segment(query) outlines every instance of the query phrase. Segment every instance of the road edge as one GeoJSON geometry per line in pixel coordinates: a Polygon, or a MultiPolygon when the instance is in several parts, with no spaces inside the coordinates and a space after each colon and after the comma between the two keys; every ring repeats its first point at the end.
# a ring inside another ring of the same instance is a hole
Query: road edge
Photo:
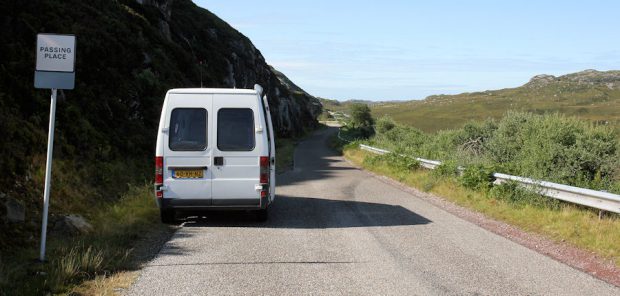
{"type": "Polygon", "coordinates": [[[523,246],[587,274],[597,279],[620,288],[620,269],[613,264],[591,252],[585,251],[567,243],[558,242],[539,234],[527,232],[518,227],[505,222],[493,219],[471,209],[460,206],[444,198],[431,193],[425,192],[383,175],[378,174],[365,169],[357,165],[342,155],[341,157],[353,167],[383,182],[422,199],[428,202],[434,206],[464,220],[474,224],[490,232],[508,239],[523,246]]]}

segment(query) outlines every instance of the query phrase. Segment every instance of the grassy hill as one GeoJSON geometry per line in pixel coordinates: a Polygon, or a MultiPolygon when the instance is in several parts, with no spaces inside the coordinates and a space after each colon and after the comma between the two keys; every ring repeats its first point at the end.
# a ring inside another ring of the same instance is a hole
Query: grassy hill
{"type": "Polygon", "coordinates": [[[613,71],[601,72],[593,70],[588,70],[557,77],[549,75],[539,75],[534,77],[526,84],[520,87],[453,95],[438,95],[430,96],[423,100],[392,103],[371,104],[372,114],[378,117],[387,115],[399,122],[411,125],[427,132],[433,132],[444,129],[459,127],[471,120],[481,120],[489,118],[499,119],[509,110],[533,112],[539,114],[556,112],[599,123],[613,125],[620,133],[620,71],[613,71]]]}

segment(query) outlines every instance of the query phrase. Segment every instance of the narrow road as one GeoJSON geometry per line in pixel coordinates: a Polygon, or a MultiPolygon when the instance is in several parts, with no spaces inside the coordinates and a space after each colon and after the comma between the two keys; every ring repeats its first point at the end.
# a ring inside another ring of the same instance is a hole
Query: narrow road
{"type": "Polygon", "coordinates": [[[145,267],[136,283],[128,291],[130,295],[206,295],[216,294],[237,295],[241,294],[296,295],[302,294],[401,295],[620,295],[619,289],[452,215],[409,193],[405,192],[353,167],[326,147],[326,139],[335,129],[331,128],[319,132],[298,146],[295,157],[295,169],[278,177],[278,196],[267,223],[258,223],[243,215],[210,218],[185,223],[163,248],[158,256],[145,267]]]}

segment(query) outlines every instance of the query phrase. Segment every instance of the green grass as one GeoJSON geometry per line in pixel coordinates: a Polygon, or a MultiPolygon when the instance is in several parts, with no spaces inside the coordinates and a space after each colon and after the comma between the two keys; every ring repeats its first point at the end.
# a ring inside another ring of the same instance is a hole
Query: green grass
{"type": "Polygon", "coordinates": [[[34,259],[38,257],[38,249],[30,248],[17,250],[9,257],[0,258],[0,294],[7,293],[18,295],[41,295],[48,292],[57,293],[66,293],[80,286],[83,282],[99,278],[112,276],[117,273],[135,269],[141,256],[140,251],[140,241],[154,235],[163,235],[169,231],[169,227],[159,223],[159,212],[153,197],[153,190],[151,184],[137,187],[133,187],[116,202],[104,206],[94,213],[90,221],[95,228],[92,233],[71,238],[50,237],[45,264],[36,263],[34,259]]]}
{"type": "Polygon", "coordinates": [[[442,176],[436,173],[421,169],[406,169],[396,166],[384,160],[367,161],[375,156],[351,146],[347,146],[344,151],[345,157],[366,169],[392,178],[410,186],[435,194],[464,207],[469,208],[493,218],[517,226],[526,231],[541,234],[557,242],[566,242],[611,260],[620,268],[620,217],[612,214],[599,221],[597,212],[567,203],[545,202],[531,202],[533,200],[546,198],[524,192],[512,192],[497,190],[477,190],[465,188],[458,178],[450,176],[442,176]],[[531,196],[520,200],[507,197],[508,194],[523,196],[531,196]]]}
{"type": "Polygon", "coordinates": [[[292,167],[293,165],[294,151],[296,146],[296,142],[294,139],[286,138],[276,139],[276,171],[278,174],[286,171],[292,167]]]}
{"type": "Polygon", "coordinates": [[[523,86],[515,88],[451,95],[442,95],[430,96],[423,100],[392,103],[374,104],[370,105],[374,116],[378,118],[384,115],[388,115],[398,122],[410,125],[427,132],[435,132],[440,130],[457,128],[472,120],[483,120],[489,118],[500,119],[508,110],[532,112],[538,114],[555,112],[599,123],[612,125],[620,134],[620,89],[610,89],[603,83],[596,83],[592,85],[578,83],[565,79],[560,80],[541,87],[523,86]]]}

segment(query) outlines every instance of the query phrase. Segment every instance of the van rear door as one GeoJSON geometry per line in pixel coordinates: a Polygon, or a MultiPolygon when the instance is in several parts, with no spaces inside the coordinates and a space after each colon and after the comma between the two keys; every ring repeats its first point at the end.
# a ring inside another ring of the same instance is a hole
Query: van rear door
{"type": "Polygon", "coordinates": [[[213,100],[213,124],[215,132],[213,150],[214,155],[212,172],[213,176],[213,206],[260,206],[260,198],[259,177],[260,173],[259,160],[261,149],[264,145],[262,137],[257,137],[255,128],[260,126],[258,112],[258,100],[256,94],[215,94],[213,100]]]}
{"type": "Polygon", "coordinates": [[[266,95],[262,97],[263,102],[263,106],[267,125],[268,139],[269,143],[270,173],[270,194],[269,198],[272,203],[275,198],[276,180],[276,165],[275,152],[276,154],[275,145],[275,131],[273,130],[273,126],[271,116],[268,100],[266,95]]]}
{"type": "Polygon", "coordinates": [[[211,164],[213,143],[210,137],[212,133],[212,94],[171,94],[168,100],[164,130],[164,162],[166,166],[164,170],[164,185],[166,189],[164,193],[164,198],[178,199],[174,203],[182,207],[184,200],[193,205],[211,205],[212,189],[212,181],[211,164]]]}

